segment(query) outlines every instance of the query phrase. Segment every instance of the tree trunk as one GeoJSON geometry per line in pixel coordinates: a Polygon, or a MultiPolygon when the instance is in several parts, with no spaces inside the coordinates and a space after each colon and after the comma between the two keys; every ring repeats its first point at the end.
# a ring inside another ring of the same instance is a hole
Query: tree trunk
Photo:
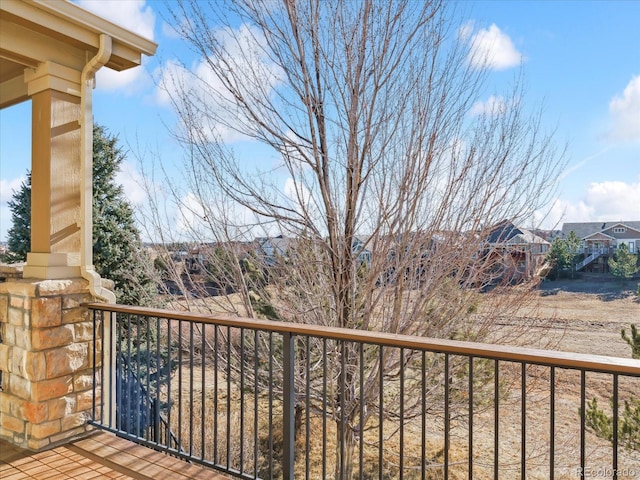
{"type": "Polygon", "coordinates": [[[354,477],[354,459],[355,447],[357,443],[357,439],[355,433],[349,426],[349,421],[345,418],[344,435],[343,434],[342,422],[339,418],[336,422],[336,459],[335,478],[341,480],[352,480],[354,477]]]}

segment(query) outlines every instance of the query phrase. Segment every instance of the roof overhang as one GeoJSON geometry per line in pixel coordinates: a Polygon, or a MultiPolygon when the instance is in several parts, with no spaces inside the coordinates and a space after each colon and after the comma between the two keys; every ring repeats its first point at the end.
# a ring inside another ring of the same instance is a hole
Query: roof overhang
{"type": "Polygon", "coordinates": [[[640,234],[640,230],[636,229],[638,228],[631,227],[624,223],[618,223],[613,225],[612,225],[603,230],[602,231],[602,232],[609,231],[613,232],[613,229],[619,227],[623,227],[628,230],[630,230],[636,232],[640,234]]]}
{"type": "Polygon", "coordinates": [[[158,47],[154,42],[131,32],[88,11],[68,1],[20,0],[1,0],[0,5],[0,109],[28,99],[27,85],[24,79],[25,70],[33,69],[44,62],[49,61],[76,70],[81,71],[88,61],[95,56],[99,48],[101,33],[110,36],[112,40],[112,54],[105,66],[120,72],[141,64],[142,55],[153,55],[158,47]]]}
{"type": "Polygon", "coordinates": [[[609,235],[602,232],[596,232],[592,234],[587,236],[582,239],[583,240],[587,241],[588,240],[615,240],[615,237],[613,237],[609,235]]]}

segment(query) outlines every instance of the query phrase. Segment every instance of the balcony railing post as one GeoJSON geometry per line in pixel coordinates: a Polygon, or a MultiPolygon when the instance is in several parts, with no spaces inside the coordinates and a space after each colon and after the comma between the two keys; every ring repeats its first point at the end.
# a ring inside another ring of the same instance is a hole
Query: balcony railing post
{"type": "Polygon", "coordinates": [[[115,312],[106,312],[103,314],[102,341],[102,383],[101,387],[102,389],[103,423],[111,428],[115,428],[116,406],[116,340],[115,333],[117,329],[115,312]]]}
{"type": "Polygon", "coordinates": [[[295,357],[293,335],[288,331],[283,334],[283,457],[283,476],[284,480],[294,480],[294,475],[295,430],[295,392],[294,367],[295,357]]]}

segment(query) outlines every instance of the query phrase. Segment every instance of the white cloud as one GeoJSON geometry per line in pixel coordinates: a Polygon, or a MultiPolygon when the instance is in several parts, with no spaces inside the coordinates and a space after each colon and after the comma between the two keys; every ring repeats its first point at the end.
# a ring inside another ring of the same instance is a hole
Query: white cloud
{"type": "Polygon", "coordinates": [[[578,162],[572,165],[567,168],[559,175],[558,180],[561,181],[571,175],[575,172],[580,170],[586,165],[610,151],[612,147],[609,146],[596,153],[591,155],[584,158],[578,162]]]}
{"type": "Polygon", "coordinates": [[[492,95],[485,102],[481,101],[474,103],[470,110],[470,114],[473,116],[487,115],[494,116],[498,116],[504,114],[507,106],[504,98],[500,96],[497,97],[492,95]]]}
{"type": "Polygon", "coordinates": [[[117,173],[115,179],[116,183],[122,185],[125,196],[130,203],[135,206],[143,205],[147,199],[147,194],[143,186],[144,182],[142,176],[139,171],[137,171],[134,165],[129,162],[123,162],[120,167],[120,169],[117,173]]]}
{"type": "MultiPolygon", "coordinates": [[[[155,14],[151,6],[146,4],[145,0],[78,0],[78,5],[116,24],[150,40],[154,40],[155,14]]],[[[101,90],[111,91],[124,89],[128,93],[138,92],[151,81],[143,68],[136,67],[120,72],[115,71],[108,68],[102,68],[98,71],[96,79],[96,87],[101,90]]]]}
{"type": "Polygon", "coordinates": [[[487,68],[495,70],[502,70],[519,65],[523,61],[523,56],[515,47],[510,37],[499,29],[494,23],[487,29],[480,29],[474,34],[474,27],[472,22],[468,22],[461,27],[458,33],[460,38],[464,41],[470,41],[470,51],[468,57],[468,61],[474,68],[487,68]]]}
{"type": "Polygon", "coordinates": [[[26,176],[21,176],[13,179],[0,179],[0,240],[6,240],[8,230],[11,226],[11,213],[7,203],[12,199],[14,192],[17,192],[20,188],[22,183],[26,181],[26,176]]]}
{"type": "Polygon", "coordinates": [[[12,179],[0,179],[0,204],[4,204],[11,200],[15,191],[16,193],[20,188],[22,183],[26,181],[26,176],[22,176],[12,179]]]}
{"type": "Polygon", "coordinates": [[[166,22],[163,22],[161,27],[162,33],[164,37],[174,39],[181,38],[180,34],[176,28],[172,25],[166,22]]]}
{"type": "Polygon", "coordinates": [[[548,216],[543,221],[543,228],[560,228],[563,222],[612,221],[640,221],[640,177],[637,182],[607,181],[590,183],[583,197],[576,202],[572,202],[557,198],[552,206],[548,216]]]}
{"type": "MultiPolygon", "coordinates": [[[[212,63],[218,59],[202,59],[189,69],[176,61],[169,60],[156,75],[160,77],[155,97],[157,102],[165,105],[170,104],[172,99],[188,99],[189,116],[197,125],[189,125],[192,131],[205,136],[204,140],[210,140],[216,137],[227,143],[247,139],[233,127],[237,125],[240,130],[251,130],[256,124],[247,118],[243,109],[238,107],[236,97],[230,92],[212,69],[212,63]]],[[[256,109],[264,108],[264,99],[281,82],[282,74],[279,69],[266,55],[260,45],[265,41],[261,33],[256,29],[246,25],[242,25],[236,29],[222,29],[214,33],[221,44],[220,50],[225,57],[224,62],[235,71],[247,73],[238,75],[245,81],[235,85],[241,97],[256,109]]]]}
{"type": "Polygon", "coordinates": [[[285,180],[284,189],[285,195],[294,203],[299,210],[306,210],[310,208],[312,201],[312,195],[308,188],[303,185],[300,181],[290,177],[285,180]]]}
{"type": "MultiPolygon", "coordinates": [[[[96,75],[96,89],[103,91],[114,91],[119,90],[130,94],[142,91],[148,86],[152,84],[151,78],[147,72],[141,65],[130,69],[119,72],[106,67],[99,70],[96,75]]],[[[143,65],[146,60],[143,56],[143,65]]]]}
{"type": "Polygon", "coordinates": [[[622,94],[614,97],[609,104],[609,110],[613,123],[613,128],[609,135],[611,139],[619,141],[636,141],[640,140],[640,75],[633,77],[624,90],[622,94]]]}
{"type": "Polygon", "coordinates": [[[469,21],[468,21],[459,28],[458,32],[458,36],[461,40],[466,41],[468,41],[471,37],[475,28],[475,22],[471,20],[469,21]]]}
{"type": "Polygon", "coordinates": [[[118,25],[150,40],[154,40],[155,14],[151,6],[146,4],[146,0],[79,0],[76,4],[118,25]]]}
{"type": "Polygon", "coordinates": [[[640,215],[640,179],[635,183],[628,183],[620,181],[608,181],[589,184],[585,198],[585,203],[593,209],[595,216],[595,220],[637,220],[640,215]]]}
{"type": "Polygon", "coordinates": [[[195,194],[188,192],[180,201],[178,209],[176,225],[176,230],[179,236],[187,235],[187,237],[198,236],[202,236],[206,235],[206,220],[204,207],[195,194]]]}

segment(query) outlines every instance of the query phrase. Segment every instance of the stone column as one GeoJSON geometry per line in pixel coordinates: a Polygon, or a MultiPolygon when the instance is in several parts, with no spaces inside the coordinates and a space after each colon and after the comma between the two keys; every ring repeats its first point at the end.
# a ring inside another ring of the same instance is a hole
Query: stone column
{"type": "Polygon", "coordinates": [[[25,71],[25,80],[32,103],[32,184],[31,219],[31,246],[24,273],[25,278],[71,278],[80,276],[80,230],[81,226],[80,191],[82,187],[81,164],[81,132],[80,127],[81,113],[81,72],[52,62],[41,63],[38,68],[25,71]]]}
{"type": "Polygon", "coordinates": [[[87,282],[83,279],[49,280],[12,279],[0,284],[0,369],[2,376],[0,395],[0,438],[21,447],[33,450],[46,449],[88,432],[87,420],[91,417],[93,402],[93,323],[86,309],[79,306],[84,302],[92,301],[87,282]]]}

